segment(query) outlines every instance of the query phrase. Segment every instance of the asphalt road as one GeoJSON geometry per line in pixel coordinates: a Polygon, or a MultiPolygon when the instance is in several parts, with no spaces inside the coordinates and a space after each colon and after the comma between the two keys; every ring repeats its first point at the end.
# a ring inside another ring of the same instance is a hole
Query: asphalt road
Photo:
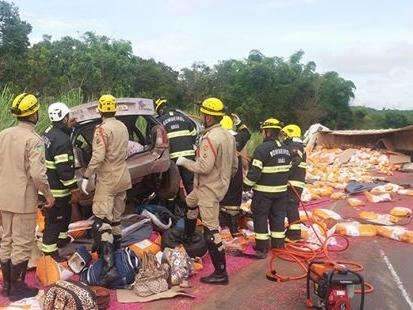
{"type": "MultiPolygon", "coordinates": [[[[364,309],[389,309],[406,310],[413,309],[413,245],[379,237],[359,237],[350,239],[350,247],[346,252],[340,253],[337,259],[355,261],[362,264],[365,269],[362,273],[366,281],[374,285],[374,291],[366,296],[364,309]]],[[[146,305],[145,308],[152,309],[166,308],[171,309],[286,309],[305,309],[305,281],[301,280],[282,283],[269,282],[265,277],[268,261],[264,261],[256,261],[232,274],[229,285],[208,288],[207,297],[203,298],[202,302],[184,300],[178,301],[161,301],[146,305]]],[[[395,206],[405,206],[413,209],[413,197],[404,196],[396,198],[393,202],[371,205],[367,205],[365,209],[385,213],[395,206]]],[[[345,216],[355,216],[359,210],[351,210],[342,204],[338,204],[331,207],[345,216]]],[[[413,184],[413,174],[406,174],[389,179],[400,184],[413,184]]],[[[300,270],[285,263],[279,263],[280,273],[295,273],[300,270]]],[[[413,222],[407,227],[413,231],[413,222]]],[[[194,282],[194,286],[200,285],[194,282]]],[[[358,297],[352,301],[356,302],[358,297]]]]}

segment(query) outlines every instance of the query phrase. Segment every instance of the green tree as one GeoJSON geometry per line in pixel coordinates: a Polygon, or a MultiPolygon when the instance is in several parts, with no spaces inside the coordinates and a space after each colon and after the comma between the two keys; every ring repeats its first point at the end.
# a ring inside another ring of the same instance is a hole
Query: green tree
{"type": "Polygon", "coordinates": [[[12,82],[18,84],[21,82],[21,78],[25,66],[24,61],[26,52],[29,45],[29,41],[28,36],[32,29],[30,24],[20,19],[18,8],[11,3],[4,1],[0,1],[0,87],[4,87],[5,84],[12,82]]]}

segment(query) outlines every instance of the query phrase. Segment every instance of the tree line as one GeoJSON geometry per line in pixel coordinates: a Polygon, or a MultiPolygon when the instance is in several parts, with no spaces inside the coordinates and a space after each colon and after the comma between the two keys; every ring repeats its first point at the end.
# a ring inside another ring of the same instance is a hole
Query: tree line
{"type": "Polygon", "coordinates": [[[20,18],[18,9],[14,4],[0,0],[0,89],[7,86],[14,94],[23,91],[32,92],[49,102],[54,98],[59,98],[64,94],[75,91],[79,93],[83,101],[97,98],[100,94],[109,92],[118,97],[125,96],[154,98],[165,97],[178,108],[192,110],[206,97],[213,96],[221,98],[230,112],[237,113],[254,129],[260,121],[270,116],[275,117],[287,123],[296,123],[305,128],[318,121],[331,128],[341,129],[357,127],[362,112],[353,113],[349,104],[354,95],[355,86],[352,81],[344,79],[336,72],[318,73],[314,62],[303,63],[304,51],[299,51],[287,58],[265,56],[259,50],[252,50],[244,60],[232,59],[221,61],[212,66],[201,63],[195,63],[190,67],[178,71],[163,63],[152,59],[144,59],[133,54],[132,46],[129,41],[117,40],[91,32],[87,32],[79,38],[67,36],[54,41],[51,36],[45,35],[40,42],[30,45],[28,36],[33,26],[20,18]]]}

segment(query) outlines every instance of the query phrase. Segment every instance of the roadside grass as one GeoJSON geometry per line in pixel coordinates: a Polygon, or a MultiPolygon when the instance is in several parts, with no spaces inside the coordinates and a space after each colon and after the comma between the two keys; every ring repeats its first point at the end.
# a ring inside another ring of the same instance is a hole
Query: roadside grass
{"type": "MultiPolygon", "coordinates": [[[[35,129],[41,134],[50,124],[47,114],[47,109],[50,104],[54,102],[63,102],[72,107],[80,104],[84,102],[84,99],[80,89],[73,89],[57,97],[49,97],[47,96],[39,98],[40,104],[40,110],[39,121],[35,129]]],[[[7,128],[16,124],[16,119],[10,112],[10,107],[12,102],[14,98],[17,94],[13,94],[10,89],[6,85],[0,92],[0,130],[7,128]]]]}

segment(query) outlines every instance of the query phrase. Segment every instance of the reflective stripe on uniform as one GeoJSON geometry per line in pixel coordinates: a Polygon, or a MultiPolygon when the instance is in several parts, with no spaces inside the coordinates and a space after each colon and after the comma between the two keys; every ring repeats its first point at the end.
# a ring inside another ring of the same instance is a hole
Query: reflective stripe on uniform
{"type": "Polygon", "coordinates": [[[55,244],[47,245],[42,243],[41,247],[41,251],[46,253],[50,253],[54,252],[58,250],[57,244],[55,244]]]}
{"type": "Polygon", "coordinates": [[[301,230],[301,225],[299,224],[293,224],[289,225],[289,230],[301,230]]]}
{"type": "Polygon", "coordinates": [[[295,187],[301,188],[305,188],[305,182],[299,181],[291,180],[289,181],[290,185],[291,185],[295,187]]]}
{"type": "Polygon", "coordinates": [[[254,186],[254,185],[256,182],[249,180],[246,176],[243,181],[243,183],[247,185],[248,186],[254,186]]]}
{"type": "Polygon", "coordinates": [[[290,170],[291,166],[292,165],[281,165],[279,166],[266,166],[262,168],[262,173],[275,173],[288,172],[290,170]]]}
{"type": "Polygon", "coordinates": [[[68,237],[68,232],[60,232],[58,238],[61,239],[67,239],[68,237]]]}
{"type": "Polygon", "coordinates": [[[67,189],[58,190],[54,189],[51,189],[51,194],[52,192],[53,197],[58,198],[65,197],[70,195],[70,191],[67,189]]]}
{"type": "MultiPolygon", "coordinates": [[[[273,193],[285,192],[287,189],[287,185],[274,186],[270,186],[260,185],[256,184],[253,188],[254,190],[262,192],[273,193]]],[[[245,184],[245,179],[244,182],[245,184]]]]}
{"type": "Polygon", "coordinates": [[[167,133],[167,137],[170,139],[171,139],[184,136],[193,136],[193,132],[191,132],[188,130],[180,130],[182,131],[178,131],[167,133]]]}
{"type": "Polygon", "coordinates": [[[307,163],[306,162],[302,162],[297,166],[300,168],[307,169],[307,163]]]}
{"type": "Polygon", "coordinates": [[[277,232],[271,231],[271,238],[280,239],[285,238],[285,232],[277,232]]]}
{"type": "Polygon", "coordinates": [[[268,240],[269,238],[269,234],[267,233],[254,233],[255,237],[255,239],[260,240],[268,240]]]}
{"type": "Polygon", "coordinates": [[[195,156],[195,150],[185,150],[187,151],[175,152],[170,154],[170,158],[172,159],[180,157],[193,156],[195,156]]]}
{"type": "Polygon", "coordinates": [[[253,159],[252,165],[260,169],[263,169],[263,165],[262,161],[261,161],[257,159],[253,159]]]}
{"type": "Polygon", "coordinates": [[[196,136],[197,134],[197,130],[194,128],[190,133],[191,136],[196,136]]]}
{"type": "Polygon", "coordinates": [[[69,160],[69,155],[67,154],[60,154],[62,155],[58,155],[54,156],[55,164],[66,162],[70,161],[69,160]]]}
{"type": "Polygon", "coordinates": [[[47,169],[55,170],[56,168],[55,163],[52,161],[45,160],[45,165],[47,169]]]}
{"type": "Polygon", "coordinates": [[[75,178],[74,179],[68,180],[67,181],[61,180],[59,181],[65,186],[70,186],[76,183],[77,181],[75,178]]]}

